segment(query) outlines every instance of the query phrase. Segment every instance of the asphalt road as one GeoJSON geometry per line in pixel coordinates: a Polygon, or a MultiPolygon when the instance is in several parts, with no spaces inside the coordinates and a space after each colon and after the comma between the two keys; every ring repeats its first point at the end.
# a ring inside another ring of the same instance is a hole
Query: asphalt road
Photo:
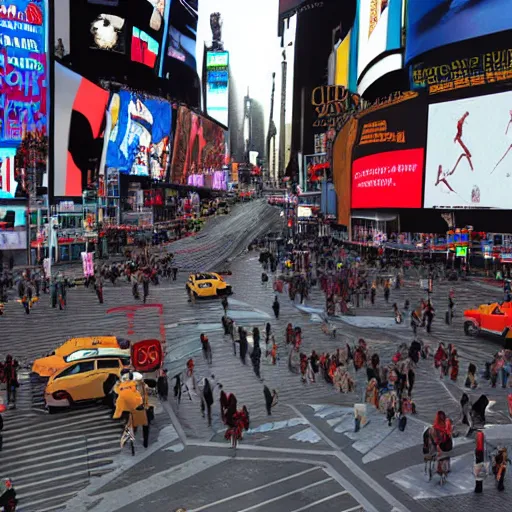
{"type": "MultiPolygon", "coordinates": [[[[42,409],[40,386],[24,379],[17,410],[5,414],[4,446],[0,476],[12,475],[20,492],[20,510],[43,512],[62,509],[106,511],[174,510],[180,506],[190,510],[246,512],[250,510],[292,512],[425,511],[479,511],[483,505],[473,493],[471,470],[474,441],[457,438],[454,453],[456,458],[447,486],[424,480],[421,447],[421,433],[441,407],[456,421],[468,361],[482,367],[500,345],[494,340],[468,338],[463,335],[461,314],[463,308],[500,297],[499,289],[468,282],[435,284],[433,299],[438,313],[431,336],[422,332],[419,336],[434,348],[439,340],[456,344],[461,358],[459,382],[441,380],[431,361],[420,362],[413,396],[418,410],[403,433],[387,425],[382,415],[369,412],[369,424],[357,434],[353,432],[353,404],[362,400],[365,374],[353,372],[359,386],[354,393],[342,395],[323,382],[303,385],[299,376],[288,370],[284,333],[288,321],[303,328],[304,351],[332,351],[363,336],[384,361],[389,360],[399,344],[413,339],[408,326],[393,326],[391,308],[379,293],[376,306],[358,309],[355,326],[339,321],[336,340],[324,335],[313,314],[324,306],[323,294],[315,288],[307,305],[314,309],[302,311],[282,294],[280,320],[273,318],[271,306],[274,295],[271,285],[261,285],[257,252],[241,253],[252,238],[282,222],[277,209],[267,207],[260,201],[237,207],[230,216],[213,219],[198,236],[171,245],[182,270],[176,282],[164,282],[150,289],[150,302],[163,304],[168,346],[166,365],[170,375],[182,370],[188,357],[195,357],[197,377],[212,375],[250,409],[251,427],[236,453],[227,447],[216,401],[211,429],[201,416],[198,397],[185,398],[179,407],[172,397],[159,410],[147,452],[138,443],[136,457],[119,451],[119,427],[101,405],[48,417],[42,409]],[[250,364],[243,365],[220,330],[221,305],[217,300],[190,303],[183,287],[189,270],[218,270],[228,264],[233,273],[228,279],[235,290],[229,308],[238,325],[263,327],[269,320],[279,345],[280,360],[275,366],[263,360],[261,370],[263,382],[256,378],[250,364]],[[455,288],[458,316],[450,327],[442,322],[449,289],[455,288]],[[266,415],[263,398],[263,384],[279,391],[279,402],[270,418],[266,415]],[[200,356],[199,333],[207,332],[213,347],[213,365],[209,368],[200,356]]],[[[10,302],[1,320],[0,356],[8,352],[27,362],[49,351],[69,336],[107,334],[127,335],[127,318],[104,314],[109,307],[134,304],[127,283],[105,287],[105,305],[99,305],[92,291],[79,288],[70,291],[67,311],[53,310],[42,300],[27,317],[18,303],[10,302]]],[[[505,401],[508,390],[492,389],[484,381],[472,397],[474,401],[482,391],[497,402],[488,416],[491,426],[486,432],[491,447],[512,437],[505,401]]],[[[158,334],[158,317],[148,312],[136,314],[133,339],[158,334]]],[[[390,303],[418,300],[423,294],[416,279],[411,278],[401,290],[392,290],[390,303]]],[[[507,493],[497,493],[490,478],[485,485],[485,505],[497,508],[506,506],[507,493]]]]}

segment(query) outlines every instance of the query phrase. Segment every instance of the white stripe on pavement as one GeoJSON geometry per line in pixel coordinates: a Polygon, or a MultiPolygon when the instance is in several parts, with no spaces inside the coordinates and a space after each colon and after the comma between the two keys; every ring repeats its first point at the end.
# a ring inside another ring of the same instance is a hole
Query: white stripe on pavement
{"type": "MultiPolygon", "coordinates": [[[[323,498],[298,509],[296,509],[290,512],[302,512],[311,508],[317,505],[333,499],[340,496],[348,494],[348,491],[342,491],[337,493],[323,498]]],[[[361,505],[357,506],[340,512],[349,512],[357,510],[362,508],[361,505]]]]}
{"type": "Polygon", "coordinates": [[[209,508],[232,500],[258,491],[272,486],[281,483],[298,477],[316,470],[321,469],[321,466],[316,466],[300,472],[263,485],[237,494],[200,507],[192,510],[189,512],[199,512],[205,510],[209,508]]]}
{"type": "MultiPolygon", "coordinates": [[[[242,510],[238,512],[248,512],[269,504],[280,500],[287,497],[300,493],[306,490],[331,481],[334,480],[330,477],[323,480],[315,482],[306,486],[294,490],[279,496],[270,499],[242,510]]],[[[347,491],[343,491],[342,494],[348,493],[347,491]]]]}

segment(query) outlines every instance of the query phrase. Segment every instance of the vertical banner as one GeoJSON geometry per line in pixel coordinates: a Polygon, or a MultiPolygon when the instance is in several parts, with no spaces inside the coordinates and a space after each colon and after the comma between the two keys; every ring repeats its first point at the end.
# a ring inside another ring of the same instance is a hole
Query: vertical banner
{"type": "Polygon", "coordinates": [[[24,179],[22,169],[17,170],[14,162],[15,155],[21,162],[21,167],[46,170],[47,102],[47,49],[46,32],[47,10],[46,0],[0,0],[0,196],[7,198],[15,198],[19,185],[24,186],[24,179]],[[26,144],[27,150],[30,149],[30,156],[24,157],[16,152],[22,144],[26,144]]]}

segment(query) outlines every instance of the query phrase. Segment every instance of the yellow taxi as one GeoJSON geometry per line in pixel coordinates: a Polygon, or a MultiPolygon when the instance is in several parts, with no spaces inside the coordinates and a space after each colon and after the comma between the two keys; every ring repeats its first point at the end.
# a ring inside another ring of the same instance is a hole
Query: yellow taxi
{"type": "Polygon", "coordinates": [[[49,356],[37,359],[33,362],[32,372],[42,377],[49,377],[58,370],[65,368],[67,364],[64,358],[72,354],[81,350],[90,350],[98,348],[110,348],[115,349],[128,348],[116,336],[101,336],[97,337],[85,337],[71,338],[59,347],[49,356]]]}
{"type": "Polygon", "coordinates": [[[50,377],[47,383],[44,396],[47,408],[51,414],[56,408],[69,407],[82,402],[97,400],[106,398],[120,378],[122,370],[131,365],[131,354],[129,349],[101,348],[78,350],[63,358],[66,366],[58,370],[50,377]]]}
{"type": "Polygon", "coordinates": [[[204,272],[200,273],[190,274],[189,278],[186,284],[186,288],[189,294],[191,294],[196,298],[203,298],[223,296],[232,294],[232,287],[227,283],[224,280],[219,274],[211,272],[204,272]]]}

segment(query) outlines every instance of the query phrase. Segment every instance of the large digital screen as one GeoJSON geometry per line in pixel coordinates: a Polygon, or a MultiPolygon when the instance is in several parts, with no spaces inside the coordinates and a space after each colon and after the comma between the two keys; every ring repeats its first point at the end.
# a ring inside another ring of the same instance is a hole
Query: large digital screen
{"type": "Polygon", "coordinates": [[[159,32],[163,26],[164,22],[165,9],[166,5],[166,0],[147,0],[153,7],[153,12],[149,24],[151,29],[157,32],[159,32]]]}
{"type": "Polygon", "coordinates": [[[154,69],[157,62],[159,51],[159,43],[145,32],[133,26],[131,48],[131,59],[132,61],[141,63],[149,67],[154,69]]]}
{"type": "Polygon", "coordinates": [[[438,0],[430,0],[426,1],[417,0],[407,2],[406,61],[432,49],[453,43],[502,31],[509,30],[512,26],[512,11],[509,0],[460,0],[456,1],[438,0]]]}
{"type": "Polygon", "coordinates": [[[118,53],[125,53],[126,49],[125,24],[125,19],[112,14],[101,13],[92,20],[90,26],[90,32],[91,36],[90,45],[92,49],[106,50],[118,53]]]}
{"type": "Polygon", "coordinates": [[[206,72],[207,71],[206,97],[207,111],[208,115],[222,124],[227,127],[228,123],[229,91],[229,52],[207,52],[206,72]]]}
{"type": "Polygon", "coordinates": [[[54,196],[67,196],[76,197],[81,196],[83,191],[97,185],[101,155],[104,143],[105,115],[109,95],[107,91],[58,63],[55,63],[55,96],[58,100],[55,104],[54,143],[54,196]]]}
{"type": "Polygon", "coordinates": [[[216,171],[220,171],[225,163],[225,131],[221,126],[206,118],[193,112],[185,106],[179,108],[172,161],[172,182],[178,184],[188,184],[190,175],[201,174],[211,174],[216,171]]]}
{"type": "Polygon", "coordinates": [[[482,96],[434,104],[429,107],[426,169],[425,208],[489,208],[512,209],[512,91],[482,96]]]}
{"type": "Polygon", "coordinates": [[[118,169],[120,173],[143,176],[148,176],[158,180],[165,180],[169,161],[172,111],[171,104],[165,100],[146,97],[138,93],[127,91],[121,91],[112,95],[109,108],[109,112],[111,119],[111,129],[107,151],[107,167],[118,169]]]}
{"type": "MultiPolygon", "coordinates": [[[[403,0],[362,0],[359,4],[359,30],[357,76],[360,77],[370,63],[380,55],[387,51],[399,49],[401,45],[402,10],[403,0]]],[[[378,76],[374,76],[372,81],[389,72],[401,67],[402,62],[401,57],[396,61],[388,62],[386,66],[378,70],[378,76]]]]}
{"type": "MultiPolygon", "coordinates": [[[[184,63],[188,66],[195,70],[196,68],[196,44],[198,17],[198,0],[173,0],[170,9],[170,20],[166,44],[167,48],[166,59],[174,59],[184,63]]],[[[164,69],[164,75],[167,73],[164,69]]]]}
{"type": "Polygon", "coordinates": [[[47,134],[47,43],[46,39],[47,11],[46,0],[0,0],[0,197],[9,198],[15,197],[19,185],[15,165],[16,153],[24,138],[29,135],[34,139],[44,141],[47,134]]]}
{"type": "Polygon", "coordinates": [[[27,218],[27,207],[23,206],[7,204],[0,204],[0,249],[7,250],[13,250],[26,249],[27,245],[26,216],[27,218]]]}
{"type": "Polygon", "coordinates": [[[423,175],[424,148],[392,151],[380,153],[354,160],[352,167],[352,208],[421,208],[423,175]]]}

